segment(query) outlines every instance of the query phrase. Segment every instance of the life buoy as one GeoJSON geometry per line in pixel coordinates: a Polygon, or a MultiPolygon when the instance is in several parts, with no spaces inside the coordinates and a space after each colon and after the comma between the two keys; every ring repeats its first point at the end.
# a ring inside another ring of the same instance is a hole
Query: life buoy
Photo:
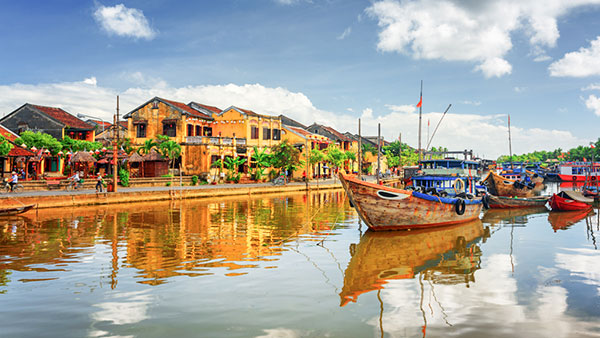
{"type": "Polygon", "coordinates": [[[594,181],[596,180],[596,176],[591,176],[591,180],[594,181]]]}
{"type": "Polygon", "coordinates": [[[458,198],[455,202],[455,210],[458,215],[463,215],[466,209],[466,205],[465,201],[462,198],[458,198]]]}
{"type": "Polygon", "coordinates": [[[575,177],[574,175],[572,178],[572,181],[576,181],[577,179],[576,175],[575,177]]]}
{"type": "Polygon", "coordinates": [[[453,182],[453,186],[455,193],[455,194],[459,194],[459,193],[464,191],[465,187],[464,182],[459,178],[458,178],[453,182]]]}

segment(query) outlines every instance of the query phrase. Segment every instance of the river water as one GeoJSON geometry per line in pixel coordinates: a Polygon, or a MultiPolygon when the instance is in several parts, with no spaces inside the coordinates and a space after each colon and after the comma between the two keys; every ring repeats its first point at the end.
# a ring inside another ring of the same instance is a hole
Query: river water
{"type": "Polygon", "coordinates": [[[510,211],[488,210],[479,221],[425,231],[371,233],[358,219],[341,190],[317,193],[137,204],[26,212],[23,216],[0,219],[0,337],[451,337],[577,337],[600,336],[600,287],[599,212],[552,213],[542,209],[510,211]]]}

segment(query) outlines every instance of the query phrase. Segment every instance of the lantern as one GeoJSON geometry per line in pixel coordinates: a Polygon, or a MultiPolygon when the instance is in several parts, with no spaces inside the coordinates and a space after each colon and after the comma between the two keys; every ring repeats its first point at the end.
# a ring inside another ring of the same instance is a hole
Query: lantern
{"type": "Polygon", "coordinates": [[[37,149],[34,145],[31,149],[33,151],[37,151],[37,149]]]}

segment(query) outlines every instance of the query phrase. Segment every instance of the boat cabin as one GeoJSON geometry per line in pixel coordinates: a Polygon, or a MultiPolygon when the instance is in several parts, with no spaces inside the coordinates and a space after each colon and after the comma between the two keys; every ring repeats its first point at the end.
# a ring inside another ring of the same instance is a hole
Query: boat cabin
{"type": "Polygon", "coordinates": [[[423,175],[448,176],[455,176],[478,177],[482,174],[481,173],[479,162],[468,160],[463,160],[452,158],[447,158],[445,159],[434,159],[421,161],[420,165],[423,175]]]}
{"type": "Polygon", "coordinates": [[[421,176],[413,176],[411,179],[413,188],[420,191],[429,193],[433,192],[443,197],[450,196],[448,197],[453,197],[461,193],[466,193],[476,195],[478,191],[485,191],[487,187],[477,184],[478,178],[474,177],[439,176],[429,176],[423,175],[421,176]]]}

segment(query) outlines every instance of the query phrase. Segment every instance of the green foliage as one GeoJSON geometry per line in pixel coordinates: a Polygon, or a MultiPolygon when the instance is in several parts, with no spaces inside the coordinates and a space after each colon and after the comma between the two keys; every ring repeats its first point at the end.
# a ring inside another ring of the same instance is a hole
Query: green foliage
{"type": "MultiPolygon", "coordinates": [[[[158,148],[161,154],[169,159],[171,163],[171,167],[173,167],[175,162],[174,160],[180,157],[182,149],[180,145],[175,141],[171,140],[166,140],[168,141],[163,141],[158,143],[158,148]]],[[[158,136],[162,136],[164,135],[160,135],[158,136]]]]}
{"type": "Polygon", "coordinates": [[[120,138],[118,143],[118,147],[122,148],[127,154],[131,154],[134,150],[133,145],[132,147],[131,139],[130,139],[126,137],[124,138],[120,138]]]}
{"type": "Polygon", "coordinates": [[[346,158],[346,156],[344,152],[337,147],[332,144],[330,144],[326,150],[326,159],[333,167],[337,168],[341,167],[341,166],[346,158]]]}
{"type": "MultiPolygon", "coordinates": [[[[565,152],[560,147],[552,151],[533,151],[535,152],[519,155],[512,155],[512,162],[543,162],[548,160],[557,161],[582,161],[584,160],[591,161],[592,157],[597,161],[600,157],[600,138],[595,142],[593,142],[595,148],[591,148],[590,146],[580,146],[571,149],[565,152]]],[[[511,160],[511,156],[503,155],[497,158],[497,163],[510,162],[511,160]]]]}
{"type": "Polygon", "coordinates": [[[395,155],[390,151],[386,151],[385,156],[388,168],[389,167],[395,167],[400,165],[400,157],[395,155]]]}
{"type": "Polygon", "coordinates": [[[16,144],[20,146],[24,144],[29,148],[33,147],[35,146],[38,150],[43,148],[48,150],[54,155],[55,155],[64,148],[61,143],[49,134],[39,132],[25,131],[15,141],[16,144]]]}
{"type": "Polygon", "coordinates": [[[376,154],[377,152],[377,148],[374,146],[370,144],[366,143],[362,143],[362,148],[363,156],[368,152],[373,153],[371,154],[376,154]]]}
{"type": "Polygon", "coordinates": [[[158,144],[153,140],[146,140],[142,146],[137,150],[138,154],[143,155],[150,153],[152,149],[156,148],[158,144]]]}
{"type": "Polygon", "coordinates": [[[252,155],[252,159],[256,165],[256,167],[252,173],[252,178],[257,181],[262,179],[264,174],[265,169],[271,165],[271,155],[266,153],[266,148],[264,148],[260,152],[256,146],[254,146],[254,150],[252,155]]]}
{"type": "Polygon", "coordinates": [[[168,187],[171,186],[171,182],[166,182],[166,186],[168,187]]]}
{"type": "Polygon", "coordinates": [[[280,171],[284,170],[295,171],[299,165],[303,165],[305,163],[300,160],[300,150],[293,146],[286,140],[277,145],[271,146],[271,165],[275,168],[279,169],[280,171]]]}
{"type": "Polygon", "coordinates": [[[326,159],[326,156],[324,152],[320,150],[315,148],[310,151],[309,160],[310,164],[316,164],[322,162],[326,159]]]}
{"type": "Polygon", "coordinates": [[[94,142],[82,140],[77,140],[73,139],[66,135],[60,142],[62,146],[62,149],[69,150],[73,152],[82,151],[92,151],[101,149],[103,147],[102,143],[98,142],[94,142]]]}
{"type": "Polygon", "coordinates": [[[192,186],[194,186],[198,184],[198,176],[194,175],[191,178],[192,182],[191,183],[192,186]]]}
{"type": "Polygon", "coordinates": [[[224,166],[228,169],[227,178],[227,180],[237,182],[240,180],[241,176],[242,175],[238,172],[239,166],[246,162],[246,159],[239,157],[226,157],[224,162],[224,166]]]}
{"type": "Polygon", "coordinates": [[[0,156],[4,156],[8,155],[8,154],[13,147],[13,144],[9,142],[6,138],[1,135],[0,136],[0,156]]]}
{"type": "Polygon", "coordinates": [[[128,171],[124,169],[119,169],[119,173],[118,171],[120,181],[122,186],[127,187],[129,186],[129,179],[130,175],[128,171]]]}

